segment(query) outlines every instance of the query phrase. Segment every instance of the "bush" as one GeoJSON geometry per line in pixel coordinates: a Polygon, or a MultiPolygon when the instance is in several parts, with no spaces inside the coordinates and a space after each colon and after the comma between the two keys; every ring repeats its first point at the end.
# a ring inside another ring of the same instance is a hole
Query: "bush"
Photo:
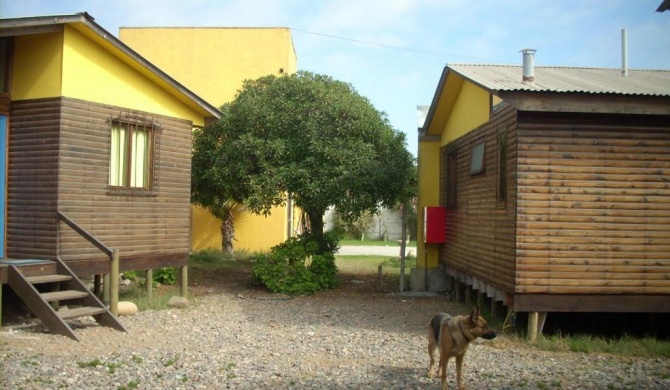
{"type": "Polygon", "coordinates": [[[153,276],[153,281],[165,285],[172,285],[176,284],[177,280],[177,268],[161,268],[154,271],[153,276]]]}
{"type": "Polygon", "coordinates": [[[301,294],[312,293],[319,290],[329,289],[337,286],[337,271],[334,254],[330,252],[316,255],[318,246],[317,242],[304,236],[290,238],[286,241],[272,248],[270,255],[260,255],[252,269],[255,278],[273,292],[278,293],[301,294]]]}
{"type": "MultiPolygon", "coordinates": [[[[153,278],[152,282],[155,287],[158,284],[168,285],[172,285],[176,284],[177,280],[177,268],[161,268],[153,271],[153,278]]],[[[126,271],[121,274],[121,278],[133,281],[138,280],[138,271],[126,271]]],[[[146,284],[146,280],[140,280],[139,283],[142,286],[146,284]]]]}

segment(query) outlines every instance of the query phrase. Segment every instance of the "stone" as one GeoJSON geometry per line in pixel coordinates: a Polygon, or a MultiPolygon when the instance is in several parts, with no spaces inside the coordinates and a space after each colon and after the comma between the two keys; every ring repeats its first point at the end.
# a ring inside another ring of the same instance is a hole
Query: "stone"
{"type": "Polygon", "coordinates": [[[129,316],[137,314],[138,310],[138,308],[136,304],[132,302],[126,301],[121,301],[119,302],[118,303],[118,315],[121,316],[129,316]]]}
{"type": "Polygon", "coordinates": [[[169,299],[169,300],[167,304],[168,307],[179,308],[185,308],[189,306],[189,303],[187,298],[178,296],[174,296],[169,299]]]}

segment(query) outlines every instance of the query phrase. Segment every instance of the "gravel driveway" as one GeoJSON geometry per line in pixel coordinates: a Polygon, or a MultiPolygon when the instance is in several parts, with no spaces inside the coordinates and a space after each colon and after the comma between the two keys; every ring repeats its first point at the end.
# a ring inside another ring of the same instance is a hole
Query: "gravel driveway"
{"type": "MultiPolygon", "coordinates": [[[[341,287],[336,290],[295,298],[270,294],[249,285],[246,276],[215,283],[216,275],[201,275],[199,283],[191,287],[191,307],[180,310],[147,311],[121,320],[130,332],[121,333],[83,321],[76,331],[82,339],[80,343],[44,332],[39,325],[17,325],[3,328],[0,337],[0,389],[377,389],[439,389],[439,379],[427,379],[428,356],[425,334],[429,319],[437,311],[464,312],[464,308],[444,297],[408,297],[390,294],[394,281],[388,282],[388,291],[377,291],[376,279],[343,274],[341,287]]],[[[470,347],[464,368],[464,379],[469,389],[670,389],[670,360],[650,359],[537,351],[503,336],[491,341],[478,340],[470,347]]],[[[449,374],[449,386],[455,388],[453,362],[449,374]]]]}

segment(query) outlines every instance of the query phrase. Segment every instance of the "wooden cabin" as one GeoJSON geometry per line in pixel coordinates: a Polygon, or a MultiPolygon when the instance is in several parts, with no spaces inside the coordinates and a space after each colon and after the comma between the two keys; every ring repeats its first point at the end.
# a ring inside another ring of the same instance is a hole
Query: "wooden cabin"
{"type": "Polygon", "coordinates": [[[493,308],[500,303],[517,313],[529,312],[529,333],[540,331],[547,312],[617,312],[670,313],[670,70],[629,70],[625,78],[619,69],[544,67],[525,69],[519,66],[475,65],[450,65],[445,68],[419,136],[419,207],[442,206],[446,213],[444,243],[419,246],[419,257],[427,268],[442,269],[467,294],[478,293],[491,299],[493,308]]]}
{"type": "Polygon", "coordinates": [[[118,258],[118,270],[148,270],[165,267],[186,267],[189,251],[191,133],[194,126],[203,126],[220,115],[219,111],[142,57],[97,24],[89,14],[0,19],[0,152],[1,170],[6,186],[0,186],[3,217],[0,222],[0,282],[12,284],[10,268],[16,266],[26,277],[54,273],[53,261],[69,269],[78,277],[108,274],[115,253],[118,258]]]}

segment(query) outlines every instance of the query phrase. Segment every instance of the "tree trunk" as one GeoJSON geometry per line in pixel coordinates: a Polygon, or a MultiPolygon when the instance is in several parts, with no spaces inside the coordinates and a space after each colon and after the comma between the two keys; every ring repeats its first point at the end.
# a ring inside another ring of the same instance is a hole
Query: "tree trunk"
{"type": "Polygon", "coordinates": [[[310,223],[311,232],[310,233],[313,238],[318,244],[318,253],[321,254],[328,252],[330,250],[325,240],[324,231],[323,212],[308,212],[308,216],[310,223]]]}
{"type": "Polygon", "coordinates": [[[221,225],[222,243],[222,250],[224,254],[233,254],[234,250],[233,244],[235,231],[233,221],[233,217],[232,213],[228,213],[230,214],[223,220],[221,225]]]}

